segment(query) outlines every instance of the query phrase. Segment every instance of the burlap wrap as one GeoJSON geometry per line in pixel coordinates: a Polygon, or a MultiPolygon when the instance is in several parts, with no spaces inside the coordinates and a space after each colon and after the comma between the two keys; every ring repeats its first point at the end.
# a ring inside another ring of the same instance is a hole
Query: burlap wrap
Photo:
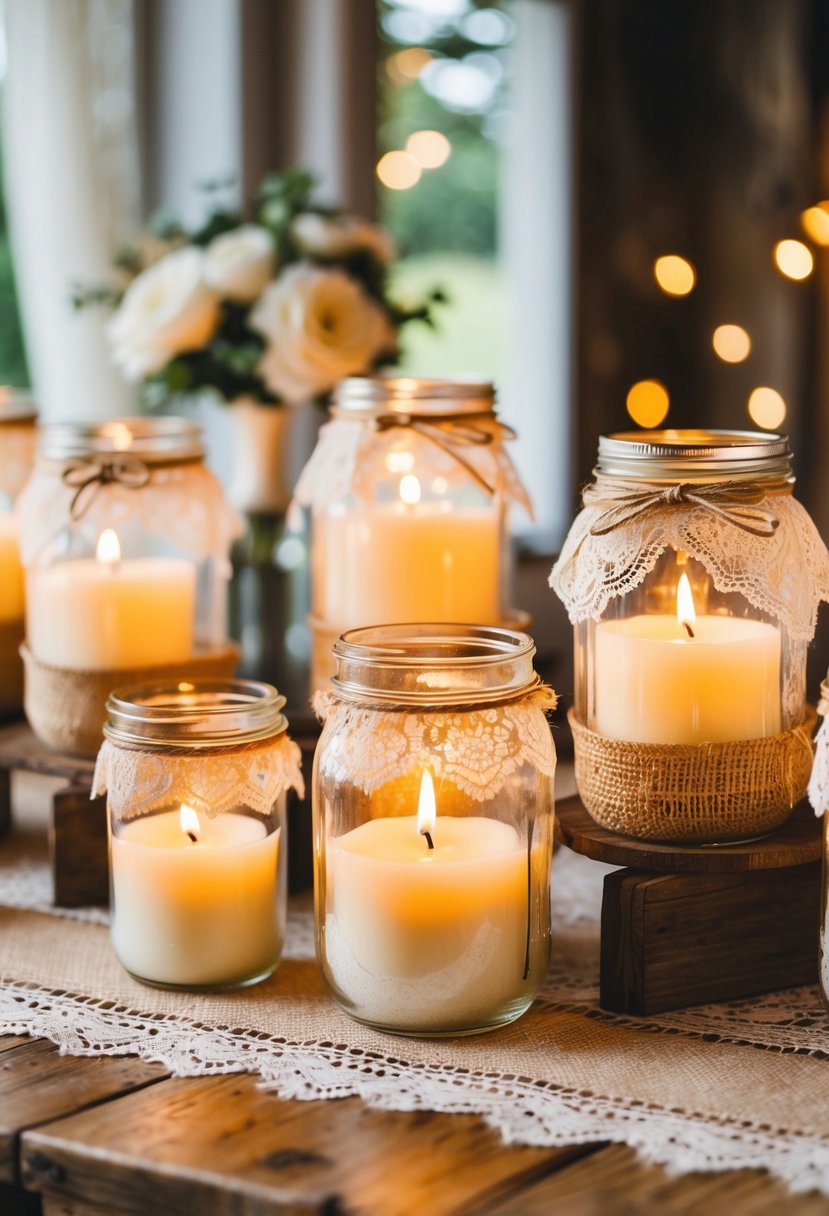
{"type": "Polygon", "coordinates": [[[112,690],[150,682],[196,678],[224,678],[233,676],[240,654],[239,647],[227,641],[222,647],[198,653],[183,663],[126,669],[87,671],[53,667],[38,660],[25,645],[19,647],[25,666],[25,712],[32,729],[41,741],[56,750],[75,755],[95,757],[101,744],[107,698],[112,690]]]}
{"type": "Polygon", "coordinates": [[[570,709],[568,716],[574,739],[576,782],[581,800],[594,820],[609,830],[644,839],[709,843],[748,839],[767,834],[785,822],[797,802],[806,794],[813,754],[811,737],[816,721],[815,711],[809,706],[802,725],[774,736],[750,740],[694,744],[646,744],[608,739],[587,728],[570,709]]]}
{"type": "Polygon", "coordinates": [[[0,713],[7,714],[20,711],[23,705],[23,665],[20,658],[19,650],[24,637],[24,621],[21,619],[9,622],[0,622],[0,713]]]}

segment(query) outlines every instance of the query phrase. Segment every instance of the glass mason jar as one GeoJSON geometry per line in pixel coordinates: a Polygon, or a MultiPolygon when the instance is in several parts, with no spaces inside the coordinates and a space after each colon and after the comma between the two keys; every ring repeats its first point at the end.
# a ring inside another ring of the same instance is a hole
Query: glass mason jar
{"type": "Polygon", "coordinates": [[[423,624],[374,627],[347,632],[335,644],[336,671],[332,692],[318,695],[315,706],[326,722],[315,754],[313,794],[317,947],[322,972],[335,998],[353,1018],[393,1033],[430,1036],[475,1033],[512,1021],[530,1006],[546,973],[550,948],[550,871],[553,839],[555,750],[544,710],[556,704],[533,670],[534,643],[525,633],[471,626],[423,624]]]}
{"type": "Polygon", "coordinates": [[[330,422],[321,432],[319,444],[299,482],[295,498],[312,510],[311,585],[311,622],[323,677],[330,673],[330,646],[341,631],[371,624],[437,620],[495,625],[510,624],[510,570],[505,511],[511,499],[530,505],[503,443],[513,433],[495,418],[493,385],[489,382],[377,377],[345,379],[335,392],[330,422]]]}
{"type": "Polygon", "coordinates": [[[550,581],[568,607],[575,626],[575,699],[571,716],[576,744],[577,782],[587,809],[607,827],[652,838],[727,840],[761,835],[783,822],[805,790],[809,758],[805,688],[807,647],[813,633],[818,602],[829,592],[829,556],[808,515],[792,497],[791,453],[786,437],[748,432],[660,431],[600,437],[597,469],[550,581]],[[656,775],[644,778],[648,806],[638,809],[632,789],[646,770],[656,775]]]}
{"type": "Polygon", "coordinates": [[[286,903],[286,789],[302,789],[298,746],[288,738],[283,699],[271,685],[239,680],[147,685],[111,694],[107,703],[107,719],[95,776],[95,793],[107,791],[110,830],[111,936],[119,961],[137,980],[157,986],[177,988],[226,988],[253,984],[271,975],[280,960],[284,938],[286,903]]]}
{"type": "Polygon", "coordinates": [[[36,438],[36,408],[29,395],[10,389],[0,389],[0,712],[19,711],[23,700],[23,670],[18,649],[24,637],[25,600],[23,571],[19,551],[18,527],[14,513],[17,496],[31,469],[36,438]]]}

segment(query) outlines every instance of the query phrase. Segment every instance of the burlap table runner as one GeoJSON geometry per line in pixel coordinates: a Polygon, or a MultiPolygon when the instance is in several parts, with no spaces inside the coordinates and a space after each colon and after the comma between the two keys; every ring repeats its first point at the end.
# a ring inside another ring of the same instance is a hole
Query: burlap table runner
{"type": "MultiPolygon", "coordinates": [[[[821,1058],[829,1045],[829,1023],[812,988],[788,994],[788,1005],[761,1003],[753,1033],[751,1002],[662,1016],[645,1024],[598,1013],[594,1003],[597,926],[588,906],[558,909],[554,968],[538,1003],[515,1025],[478,1038],[437,1041],[408,1040],[380,1034],[351,1021],[329,998],[312,955],[308,903],[294,908],[286,958],[274,978],[256,988],[229,995],[197,995],[155,991],[133,981],[114,960],[106,926],[0,906],[0,1032],[43,1034],[74,1054],[137,1054],[163,1063],[181,1075],[251,1070],[282,1095],[310,1099],[354,1095],[386,1109],[460,1111],[479,1114],[512,1141],[550,1145],[606,1140],[630,1143],[646,1158],[678,1171],[764,1165],[796,1190],[816,1186],[829,1195],[829,1060],[821,1058]]],[[[572,862],[581,867],[595,896],[595,867],[562,851],[553,864],[554,903],[579,905],[578,884],[572,881],[572,862]]]]}

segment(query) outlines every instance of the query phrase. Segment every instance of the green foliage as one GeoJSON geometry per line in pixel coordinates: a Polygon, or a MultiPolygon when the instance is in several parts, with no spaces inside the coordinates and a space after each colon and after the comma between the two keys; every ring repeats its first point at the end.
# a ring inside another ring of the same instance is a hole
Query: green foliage
{"type": "Polygon", "coordinates": [[[23,387],[29,386],[30,379],[18,306],[4,195],[2,186],[3,174],[2,151],[0,147],[0,383],[23,387]]]}

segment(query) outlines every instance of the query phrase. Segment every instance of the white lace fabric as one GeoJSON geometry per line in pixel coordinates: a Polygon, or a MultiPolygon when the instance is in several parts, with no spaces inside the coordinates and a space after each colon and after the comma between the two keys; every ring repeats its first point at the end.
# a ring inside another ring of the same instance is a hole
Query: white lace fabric
{"type": "Polygon", "coordinates": [[[503,497],[504,501],[521,504],[532,519],[533,514],[530,498],[504,445],[497,423],[476,420],[473,427],[492,436],[489,443],[453,443],[453,426],[437,427],[445,437],[445,449],[410,427],[393,428],[378,434],[370,421],[338,417],[325,424],[320,431],[317,445],[299,478],[294,494],[294,502],[320,510],[353,497],[362,505],[373,501],[378,470],[387,453],[399,450],[402,444],[413,455],[415,468],[425,468],[447,480],[468,479],[470,475],[460,460],[471,465],[478,477],[503,497]]]}
{"type": "Polygon", "coordinates": [[[555,776],[556,756],[552,735],[543,710],[556,707],[556,695],[544,686],[521,700],[477,709],[414,713],[370,708],[342,701],[332,692],[317,692],[312,702],[316,713],[326,724],[326,746],[320,749],[322,772],[335,780],[347,780],[369,794],[388,782],[401,777],[427,762],[435,780],[448,780],[475,802],[484,802],[493,798],[523,765],[531,765],[548,778],[555,776]]]}
{"type": "Polygon", "coordinates": [[[550,577],[550,584],[565,605],[572,623],[601,618],[609,602],[637,588],[652,570],[666,548],[682,549],[706,568],[718,592],[741,594],[754,608],[781,623],[792,639],[810,641],[814,634],[819,603],[829,600],[829,553],[808,513],[796,499],[782,493],[763,498],[756,507],[779,521],[773,533],[759,535],[744,528],[723,513],[702,509],[691,501],[655,506],[597,535],[595,530],[607,516],[607,507],[596,501],[584,507],[574,522],[550,577]]]}
{"type": "Polygon", "coordinates": [[[91,486],[85,492],[80,517],[72,521],[69,510],[77,488],[63,482],[60,466],[48,461],[39,465],[23,489],[17,503],[21,554],[24,565],[32,565],[59,535],[71,526],[73,532],[83,537],[89,552],[94,552],[98,537],[105,528],[113,528],[120,536],[128,526],[138,524],[143,534],[161,536],[179,551],[200,562],[211,556],[226,560],[232,540],[242,532],[241,520],[225,501],[220,484],[212,472],[199,462],[155,466],[148,464],[149,481],[136,489],[116,482],[91,486]]]}
{"type": "Polygon", "coordinates": [[[186,804],[209,819],[243,806],[262,816],[269,815],[278,796],[291,787],[304,797],[300,748],[288,736],[283,735],[255,746],[201,752],[189,755],[121,747],[107,740],[103,743],[98,755],[93,782],[93,795],[108,794],[109,805],[120,821],[128,821],[177,804],[186,804]]]}

